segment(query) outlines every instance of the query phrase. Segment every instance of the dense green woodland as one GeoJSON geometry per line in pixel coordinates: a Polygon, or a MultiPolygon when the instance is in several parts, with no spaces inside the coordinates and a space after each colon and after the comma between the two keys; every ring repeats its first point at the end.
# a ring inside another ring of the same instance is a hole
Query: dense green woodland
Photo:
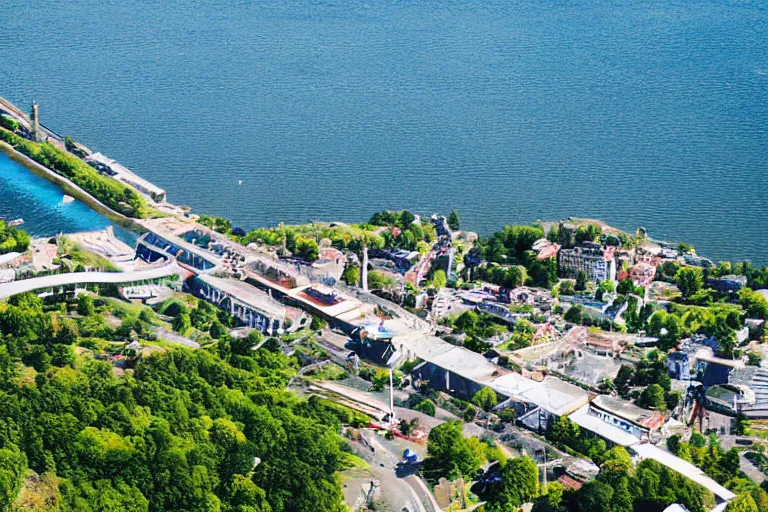
{"type": "MultiPolygon", "coordinates": [[[[425,463],[425,475],[434,480],[441,476],[454,477],[463,476],[467,481],[474,480],[478,471],[485,462],[498,461],[498,466],[490,471],[497,472],[500,480],[476,483],[472,488],[485,503],[482,508],[485,512],[505,512],[515,510],[525,503],[534,502],[533,512],[663,512],[666,507],[674,503],[683,504],[690,512],[704,512],[714,507],[714,496],[709,491],[678,473],[652,460],[644,460],[634,465],[628,452],[622,446],[607,450],[604,440],[584,437],[577,426],[564,417],[552,429],[548,436],[563,447],[587,455],[600,465],[600,474],[578,490],[568,490],[558,482],[551,483],[545,488],[540,487],[539,470],[534,460],[527,456],[511,459],[489,456],[488,446],[474,438],[464,438],[460,422],[447,422],[431,430],[428,440],[429,457],[425,463]]],[[[738,498],[727,508],[728,512],[756,512],[768,510],[768,494],[748,479],[739,469],[739,458],[737,450],[723,451],[714,439],[708,440],[696,433],[689,444],[676,439],[670,448],[677,454],[698,465],[719,482],[738,494],[738,498]]]]}
{"type": "Polygon", "coordinates": [[[0,220],[0,255],[12,252],[24,252],[28,249],[30,242],[30,238],[27,233],[12,226],[7,225],[3,220],[0,220]]]}
{"type": "Polygon", "coordinates": [[[99,316],[89,301],[81,301],[77,323],[63,315],[60,308],[46,306],[32,294],[14,296],[0,308],[0,510],[9,510],[33,469],[46,485],[31,502],[18,510],[99,511],[227,511],[238,512],[343,510],[338,471],[342,469],[345,445],[337,434],[341,424],[356,420],[351,412],[317,399],[303,400],[283,389],[298,367],[296,361],[266,348],[255,351],[224,339],[216,351],[173,349],[135,358],[133,370],[116,377],[111,364],[73,353],[73,345],[89,346],[94,340],[79,337],[78,330],[99,316]],[[254,456],[262,461],[254,468],[254,456]]]}

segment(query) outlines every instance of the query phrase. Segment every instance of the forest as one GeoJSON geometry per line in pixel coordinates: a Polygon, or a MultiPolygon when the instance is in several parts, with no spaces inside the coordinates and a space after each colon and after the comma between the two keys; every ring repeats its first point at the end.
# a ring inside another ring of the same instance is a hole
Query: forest
{"type": "Polygon", "coordinates": [[[30,238],[27,233],[12,226],[7,225],[6,222],[0,219],[0,255],[9,253],[10,252],[24,252],[28,249],[30,242],[30,238]]]}
{"type": "Polygon", "coordinates": [[[98,360],[91,349],[121,338],[132,339],[151,318],[151,313],[122,315],[124,326],[114,330],[105,325],[104,317],[113,314],[109,301],[82,299],[74,304],[46,304],[33,294],[22,294],[0,305],[0,494],[0,510],[49,511],[122,511],[141,512],[173,510],[242,512],[344,510],[338,472],[344,467],[345,453],[349,448],[338,434],[342,423],[360,421],[359,415],[317,398],[302,399],[283,389],[299,367],[297,361],[280,353],[273,343],[253,352],[250,345],[223,337],[209,349],[192,350],[173,346],[127,359],[119,372],[111,361],[98,360]]]}

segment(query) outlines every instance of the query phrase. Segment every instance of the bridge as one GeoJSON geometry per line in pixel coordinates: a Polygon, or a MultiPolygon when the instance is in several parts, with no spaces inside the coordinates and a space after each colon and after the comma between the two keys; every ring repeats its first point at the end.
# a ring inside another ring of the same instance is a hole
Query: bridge
{"type": "Polygon", "coordinates": [[[165,278],[181,274],[182,270],[173,259],[162,265],[144,270],[125,272],[82,272],[59,274],[15,281],[8,283],[0,284],[0,299],[5,299],[13,295],[32,291],[61,288],[74,285],[101,284],[124,284],[165,278]]]}

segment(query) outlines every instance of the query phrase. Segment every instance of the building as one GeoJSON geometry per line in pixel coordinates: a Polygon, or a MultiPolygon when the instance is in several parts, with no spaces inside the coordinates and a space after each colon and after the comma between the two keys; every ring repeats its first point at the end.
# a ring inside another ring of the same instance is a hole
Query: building
{"type": "Polygon", "coordinates": [[[518,313],[513,313],[505,306],[497,302],[489,301],[483,301],[476,305],[478,310],[489,314],[513,326],[519,319],[529,315],[518,313]]]}
{"type": "Polygon", "coordinates": [[[537,259],[540,260],[550,259],[556,257],[560,249],[560,245],[551,242],[545,238],[543,238],[538,240],[533,244],[532,248],[537,254],[537,259]]]}
{"type": "Polygon", "coordinates": [[[615,426],[632,435],[639,440],[648,440],[664,425],[665,417],[661,413],[641,408],[629,402],[605,395],[599,395],[591,401],[588,413],[611,425],[615,426]]]}
{"type": "Polygon", "coordinates": [[[177,262],[195,272],[211,270],[218,265],[214,255],[203,251],[184,241],[174,236],[170,236],[167,239],[150,231],[139,238],[137,242],[136,254],[138,258],[150,263],[169,258],[175,258],[177,262]]]}
{"type": "Polygon", "coordinates": [[[719,278],[708,278],[706,282],[707,287],[711,288],[721,293],[733,294],[738,292],[747,285],[747,276],[731,275],[727,275],[719,278]]]}
{"type": "Polygon", "coordinates": [[[687,253],[682,256],[685,263],[692,266],[696,266],[704,268],[710,268],[715,266],[711,259],[687,253]]]}
{"type": "MultiPolygon", "coordinates": [[[[729,389],[739,396],[731,397],[713,394],[711,398],[713,403],[719,398],[723,401],[721,405],[731,404],[731,398],[735,398],[735,404],[738,412],[750,419],[763,419],[768,418],[768,370],[759,367],[749,366],[735,368],[730,372],[728,385],[722,386],[727,390],[729,389]]],[[[709,392],[706,399],[710,399],[709,392]]]]}
{"type": "Polygon", "coordinates": [[[166,192],[162,189],[137,175],[114,160],[98,152],[86,157],[85,161],[100,172],[116,179],[128,185],[144,195],[149,197],[154,201],[159,203],[165,201],[166,192]]]}
{"type": "Polygon", "coordinates": [[[29,255],[26,253],[11,252],[4,254],[0,255],[0,269],[5,269],[16,268],[29,261],[29,255]]]}
{"type": "Polygon", "coordinates": [[[495,379],[490,385],[499,395],[508,396],[508,400],[499,405],[498,408],[513,407],[517,414],[519,423],[532,430],[540,432],[545,430],[554,421],[563,416],[567,416],[588,403],[589,394],[579,387],[554,377],[547,377],[540,381],[534,380],[519,374],[511,372],[495,379]]]}
{"type": "Polygon", "coordinates": [[[670,377],[681,380],[691,380],[691,369],[689,353],[677,351],[669,354],[666,361],[668,373],[670,377]]]}
{"type": "Polygon", "coordinates": [[[738,385],[725,384],[723,385],[716,385],[707,389],[705,393],[705,403],[707,408],[713,410],[730,415],[735,415],[741,412],[747,406],[752,406],[756,403],[754,391],[746,387],[738,385]]]}
{"type": "Polygon", "coordinates": [[[745,326],[748,330],[750,339],[758,339],[764,334],[765,321],[762,319],[749,318],[745,320],[745,326]]]}
{"type": "Polygon", "coordinates": [[[402,249],[388,250],[390,249],[382,249],[380,250],[369,250],[371,257],[385,259],[393,262],[399,272],[404,273],[408,271],[419,259],[420,255],[417,251],[410,251],[402,249]]]}
{"type": "MultiPolygon", "coordinates": [[[[417,339],[406,338],[402,339],[395,338],[393,342],[398,351],[407,359],[419,358],[425,361],[413,369],[412,374],[415,378],[426,384],[431,388],[446,392],[464,399],[471,399],[477,391],[491,384],[498,377],[511,372],[493,364],[480,354],[476,353],[464,348],[450,344],[437,337],[425,336],[417,339]]],[[[504,392],[500,394],[507,396],[504,392]]]]}
{"type": "Polygon", "coordinates": [[[296,329],[308,322],[308,317],[299,311],[285,306],[261,290],[236,279],[215,277],[209,274],[200,274],[189,279],[186,283],[192,294],[211,303],[228,312],[248,327],[256,329],[268,334],[273,334],[296,329]]]}
{"type": "Polygon", "coordinates": [[[616,281],[616,263],[614,257],[615,247],[603,247],[596,243],[587,242],[572,249],[563,249],[559,251],[558,263],[561,276],[568,278],[577,278],[580,271],[584,272],[589,280],[596,282],[607,280],[616,281]]]}
{"type": "Polygon", "coordinates": [[[646,262],[639,262],[630,268],[629,272],[629,276],[635,286],[648,287],[654,279],[656,272],[656,267],[646,262]]]}

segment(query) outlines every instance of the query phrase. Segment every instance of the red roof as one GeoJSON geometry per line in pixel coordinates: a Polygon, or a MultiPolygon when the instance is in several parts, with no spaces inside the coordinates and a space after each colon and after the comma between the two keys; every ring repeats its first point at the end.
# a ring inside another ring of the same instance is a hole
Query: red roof
{"type": "Polygon", "coordinates": [[[583,483],[569,476],[564,474],[559,477],[558,481],[564,485],[565,487],[575,491],[578,491],[583,485],[583,483]]]}

